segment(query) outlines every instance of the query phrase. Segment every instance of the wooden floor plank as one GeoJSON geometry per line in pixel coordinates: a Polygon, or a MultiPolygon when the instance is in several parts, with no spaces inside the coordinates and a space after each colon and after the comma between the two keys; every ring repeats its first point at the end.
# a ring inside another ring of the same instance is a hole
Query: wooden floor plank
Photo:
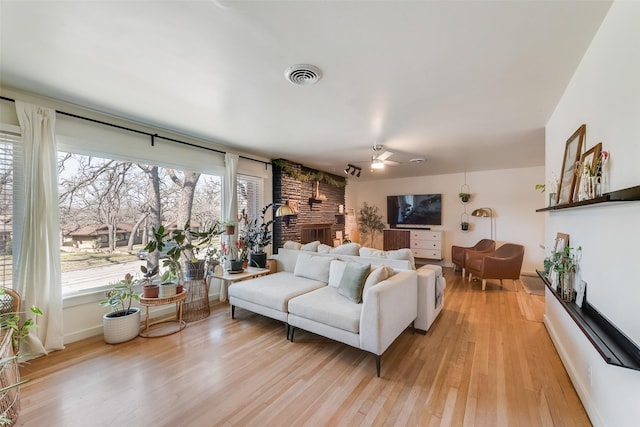
{"type": "Polygon", "coordinates": [[[211,317],[191,324],[181,333],[157,339],[138,338],[113,347],[96,337],[68,345],[66,349],[35,360],[21,367],[22,376],[32,380],[21,388],[21,412],[17,426],[204,426],[278,426],[282,425],[335,426],[382,426],[386,425],[429,426],[590,426],[587,416],[543,324],[544,297],[527,294],[522,287],[490,280],[484,293],[480,281],[464,282],[459,274],[445,268],[447,283],[445,308],[426,336],[404,331],[382,357],[382,378],[375,377],[375,356],[304,331],[297,331],[295,343],[286,340],[282,323],[239,309],[231,320],[228,304],[213,303],[211,317]]]}

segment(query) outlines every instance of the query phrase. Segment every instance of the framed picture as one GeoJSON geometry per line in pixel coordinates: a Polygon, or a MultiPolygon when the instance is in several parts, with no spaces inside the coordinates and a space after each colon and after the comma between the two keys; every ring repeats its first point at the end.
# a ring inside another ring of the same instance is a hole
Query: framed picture
{"type": "Polygon", "coordinates": [[[557,233],[557,236],[555,242],[554,252],[562,252],[569,244],[569,235],[567,234],[561,233],[557,233]]]}
{"type": "Polygon", "coordinates": [[[586,124],[582,124],[566,142],[558,193],[556,204],[566,204],[572,202],[577,179],[576,172],[576,165],[580,160],[586,132],[586,124]]]}
{"type": "MultiPolygon", "coordinates": [[[[598,168],[596,163],[600,157],[601,152],[602,148],[602,141],[593,147],[586,151],[582,156],[580,161],[581,169],[585,164],[589,164],[590,175],[592,176],[596,174],[598,168]]],[[[577,202],[579,190],[584,183],[582,181],[582,174],[580,169],[577,179],[573,195],[573,200],[577,202]]]]}

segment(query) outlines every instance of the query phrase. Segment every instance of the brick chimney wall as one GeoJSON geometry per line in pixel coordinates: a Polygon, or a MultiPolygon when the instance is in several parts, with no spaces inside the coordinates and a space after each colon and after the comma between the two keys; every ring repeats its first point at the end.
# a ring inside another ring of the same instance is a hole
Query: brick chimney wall
{"type": "MultiPolygon", "coordinates": [[[[345,232],[344,215],[339,215],[339,205],[345,205],[345,187],[337,188],[320,181],[318,189],[320,194],[327,197],[320,203],[309,204],[309,199],[316,198],[316,181],[302,182],[297,180],[286,173],[278,165],[273,166],[273,199],[276,204],[284,204],[287,200],[298,203],[299,211],[298,215],[289,217],[289,226],[287,226],[284,218],[277,219],[273,226],[273,242],[274,254],[287,241],[306,243],[302,241],[302,230],[308,228],[323,227],[331,229],[331,236],[323,242],[331,245],[337,231],[345,232]]],[[[319,172],[316,170],[307,168],[299,164],[287,161],[288,165],[303,174],[319,172]]],[[[331,175],[334,180],[345,181],[344,177],[331,175]]]]}

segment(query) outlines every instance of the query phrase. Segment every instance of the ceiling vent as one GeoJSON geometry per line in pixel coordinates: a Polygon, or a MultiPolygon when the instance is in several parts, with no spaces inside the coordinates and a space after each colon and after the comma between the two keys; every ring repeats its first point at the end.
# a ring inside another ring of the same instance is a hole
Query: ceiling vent
{"type": "Polygon", "coordinates": [[[297,64],[290,67],[285,70],[285,78],[290,82],[297,85],[309,85],[317,83],[321,79],[322,75],[322,71],[317,67],[312,65],[304,64],[297,64]]]}

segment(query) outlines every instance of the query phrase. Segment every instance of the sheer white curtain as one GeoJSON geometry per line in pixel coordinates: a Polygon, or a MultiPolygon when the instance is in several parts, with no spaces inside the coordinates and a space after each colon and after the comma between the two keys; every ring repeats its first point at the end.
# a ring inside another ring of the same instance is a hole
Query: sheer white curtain
{"type": "Polygon", "coordinates": [[[225,164],[226,166],[225,171],[223,193],[223,221],[237,221],[237,169],[239,156],[237,154],[225,153],[225,164]]]}
{"type": "Polygon", "coordinates": [[[32,331],[21,352],[36,355],[63,348],[62,304],[60,262],[60,233],[58,200],[57,151],[55,137],[55,110],[16,101],[16,110],[21,130],[24,154],[23,198],[24,202],[23,222],[18,253],[16,277],[14,277],[14,288],[22,295],[24,316],[34,317],[28,308],[34,305],[40,308],[45,314],[37,319],[39,327],[32,331]]]}

